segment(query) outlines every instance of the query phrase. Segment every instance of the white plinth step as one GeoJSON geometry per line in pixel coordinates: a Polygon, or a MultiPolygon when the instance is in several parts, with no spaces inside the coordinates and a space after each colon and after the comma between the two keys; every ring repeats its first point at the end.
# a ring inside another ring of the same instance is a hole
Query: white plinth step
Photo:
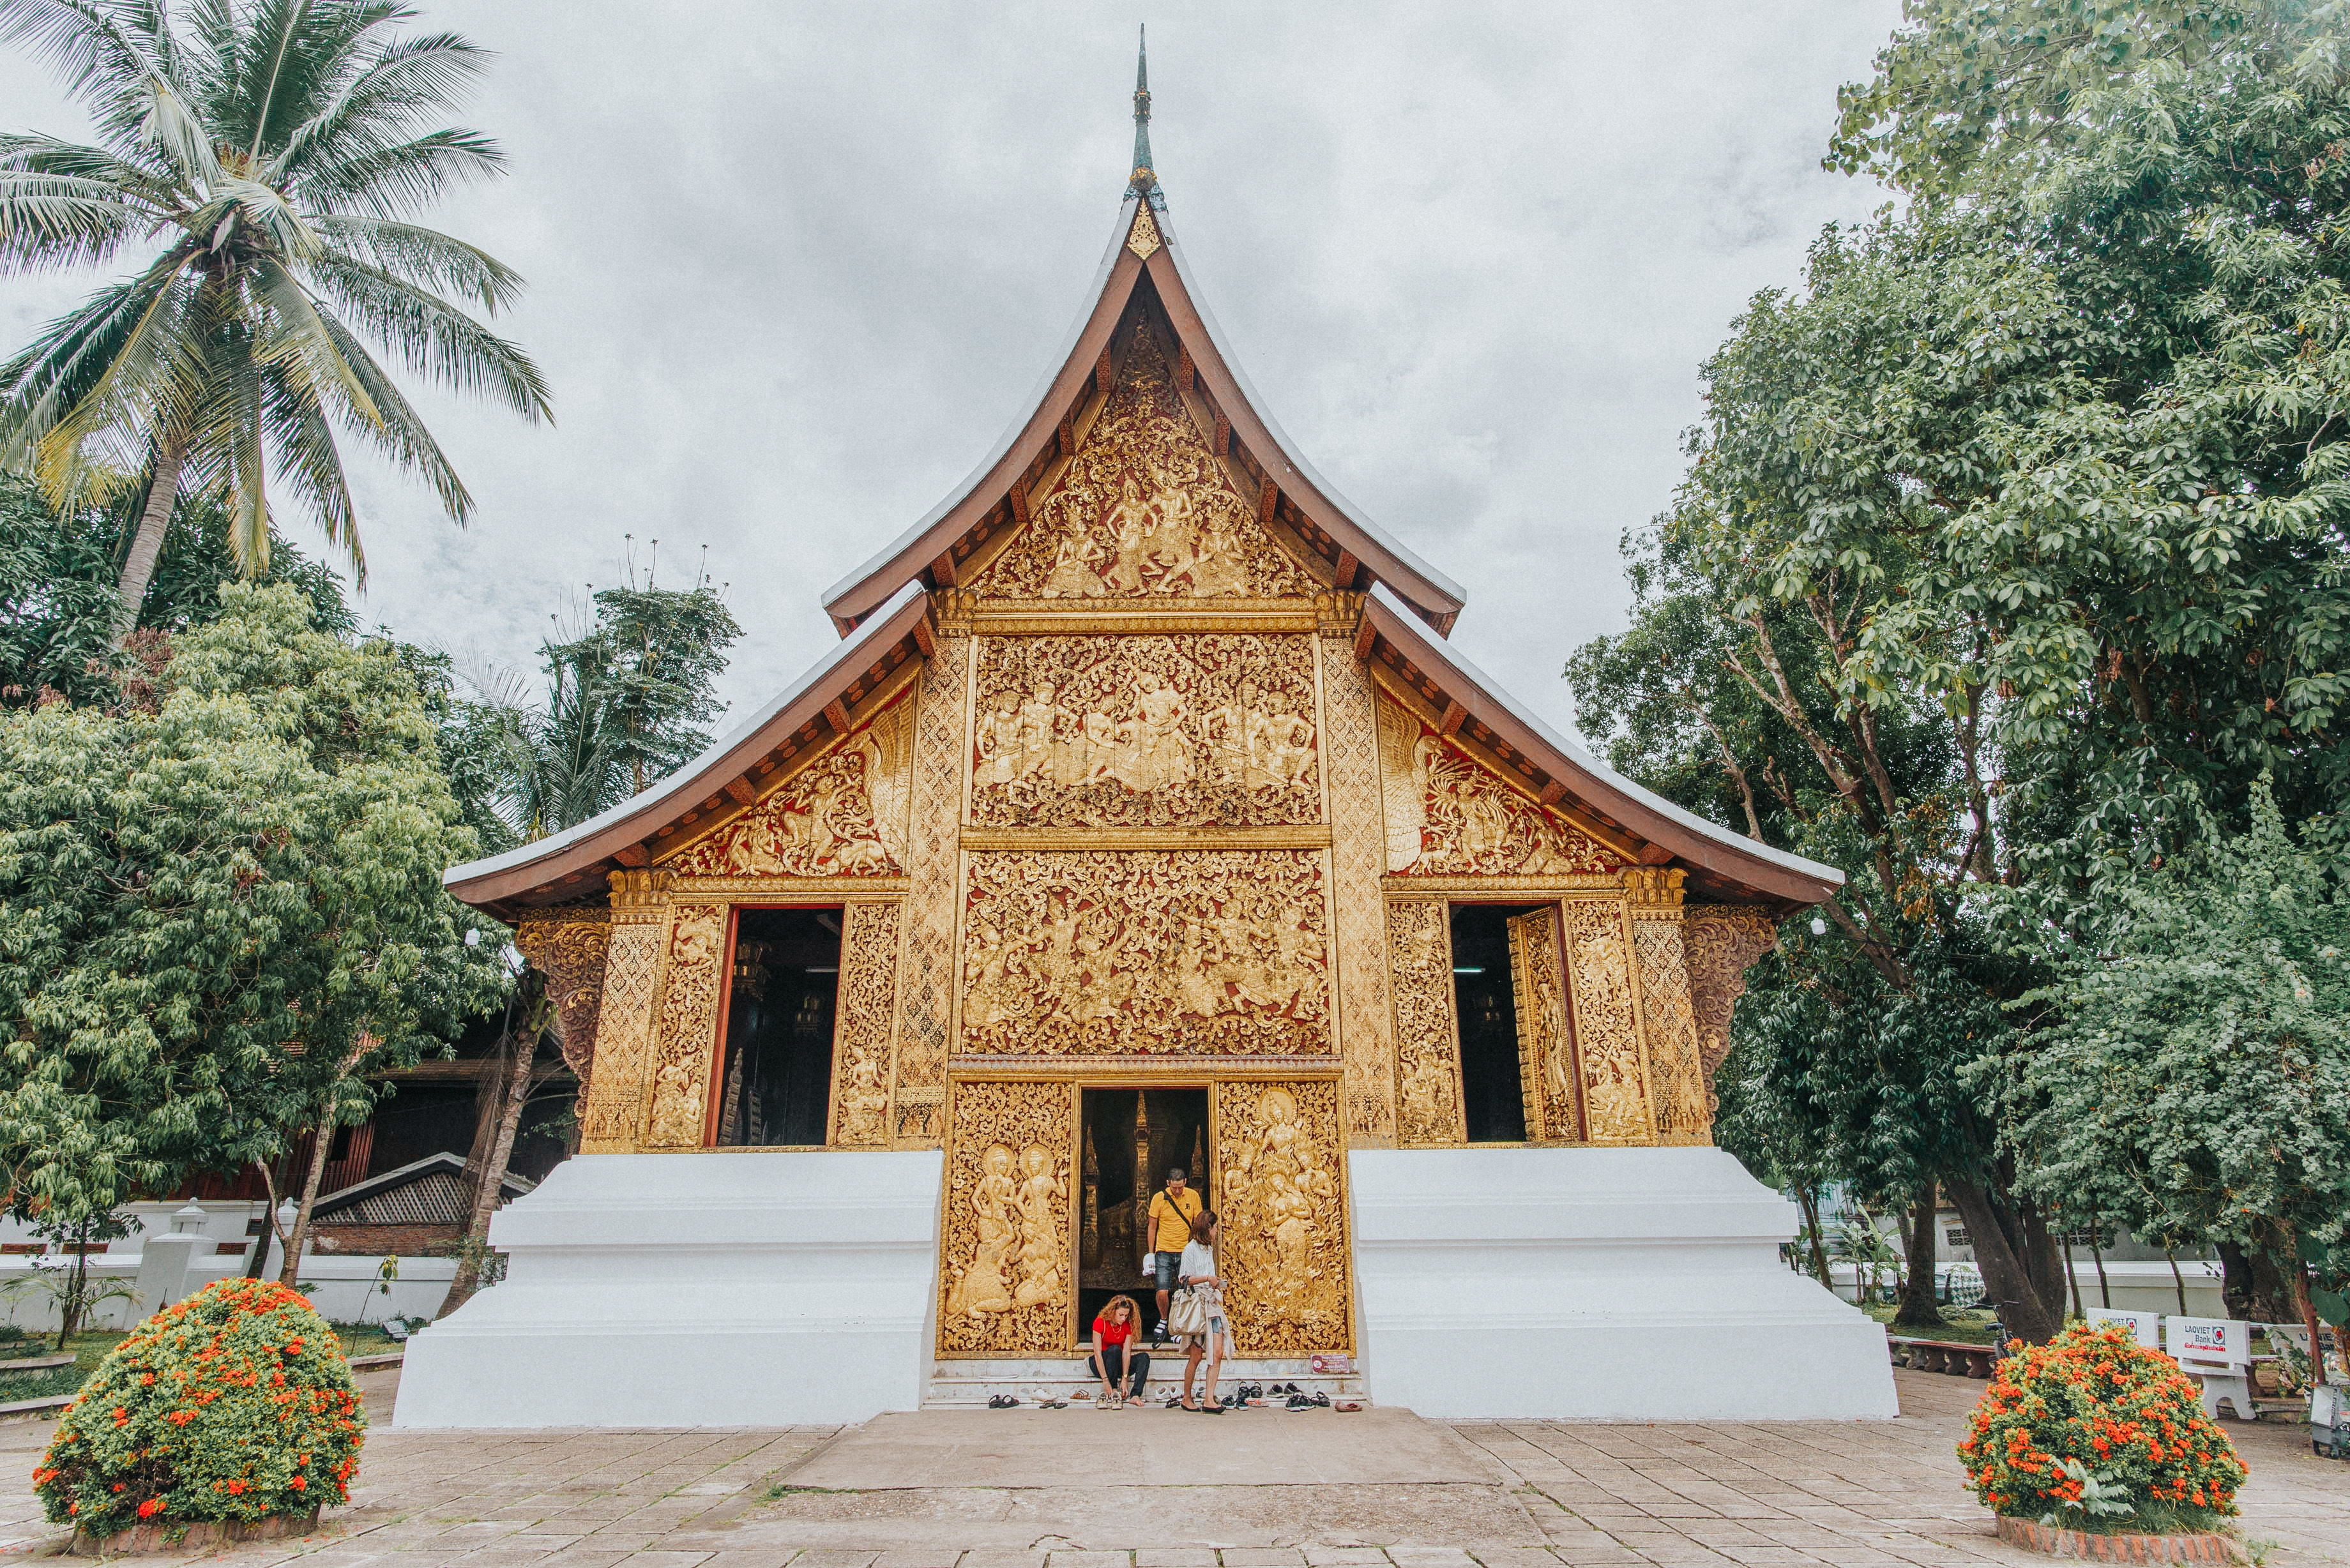
{"type": "MultiPolygon", "coordinates": [[[[1040,1387],[1080,1408],[1087,1402],[1075,1398],[1081,1390],[1089,1397],[1098,1393],[1098,1384],[1086,1371],[1082,1358],[942,1359],[935,1362],[923,1401],[924,1408],[985,1407],[991,1396],[1008,1395],[1020,1398],[1024,1407],[1033,1404],[1035,1391],[1040,1387]]],[[[1217,1391],[1229,1399],[1239,1384],[1294,1384],[1306,1394],[1324,1393],[1331,1398],[1367,1399],[1366,1377],[1360,1373],[1315,1375],[1305,1358],[1229,1358],[1221,1365],[1217,1391]]],[[[1152,1350],[1144,1398],[1154,1405],[1180,1391],[1185,1357],[1182,1352],[1152,1350]]]]}

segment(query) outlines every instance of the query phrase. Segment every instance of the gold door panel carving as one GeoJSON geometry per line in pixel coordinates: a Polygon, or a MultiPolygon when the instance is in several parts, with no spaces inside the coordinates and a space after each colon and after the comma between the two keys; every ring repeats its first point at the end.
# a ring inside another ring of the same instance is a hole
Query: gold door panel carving
{"type": "Polygon", "coordinates": [[[1655,1106],[1657,1137],[1665,1144],[1703,1144],[1710,1141],[1711,1106],[1694,1014],[1680,919],[1635,919],[1632,926],[1650,1059],[1656,1080],[1655,1106]]]}
{"type": "Polygon", "coordinates": [[[1389,872],[1403,875],[1453,876],[1537,876],[1607,874],[1626,863],[1561,815],[1524,794],[1398,702],[1384,696],[1379,699],[1380,755],[1389,872]]]}
{"type": "Polygon", "coordinates": [[[1296,826],[1321,820],[1313,649],[1308,635],[993,637],[980,641],[973,730],[971,822],[983,827],[1107,827],[1296,826]]]}
{"type": "Polygon", "coordinates": [[[1332,1079],[1274,1083],[1222,1083],[1215,1089],[1217,1161],[1221,1182],[1219,1268],[1227,1281],[1223,1297],[1239,1350],[1244,1355],[1293,1356],[1351,1349],[1350,1288],[1339,1084],[1332,1079]]]}
{"type": "Polygon", "coordinates": [[[1633,984],[1625,936],[1625,904],[1616,900],[1571,900],[1562,905],[1573,1004],[1573,1030],[1592,1143],[1648,1144],[1655,1142],[1633,984]]]}
{"type": "Polygon", "coordinates": [[[1442,899],[1392,899],[1387,907],[1398,1066],[1398,1102],[1400,1141],[1408,1145],[1456,1145],[1466,1141],[1448,906],[1442,899]]]}
{"type": "Polygon", "coordinates": [[[1116,384],[1065,472],[1027,527],[972,584],[987,597],[1029,600],[1127,599],[1167,597],[1263,598],[1312,595],[1318,586],[1266,533],[1181,405],[1170,368],[1154,337],[1138,323],[1116,384]]]}
{"type": "Polygon", "coordinates": [[[650,1110],[644,1145],[649,1149],[700,1147],[704,1142],[708,1085],[726,935],[726,911],[723,907],[688,904],[675,907],[655,1034],[650,1110]]]}
{"type": "Polygon", "coordinates": [[[896,1007],[900,905],[891,902],[854,902],[845,906],[836,1017],[835,1076],[831,1097],[829,1142],[844,1147],[873,1147],[889,1142],[889,1113],[892,1071],[890,1049],[896,1007]]]}
{"type": "Polygon", "coordinates": [[[679,877],[808,877],[899,876],[905,869],[912,705],[901,698],[855,733],[849,734],[777,785],[747,810],[665,861],[665,868],[679,877]]]}
{"type": "Polygon", "coordinates": [[[1076,1088],[1069,1083],[963,1081],[953,1085],[941,1252],[939,1354],[951,1356],[1062,1355],[1071,1345],[1072,1160],[1076,1127],[1076,1088]]]}
{"type": "Polygon", "coordinates": [[[1303,1054],[1331,1051],[1327,940],[1321,856],[1315,851],[993,852],[970,856],[962,960],[962,1051],[985,1054],[1303,1054]]]}
{"type": "Polygon", "coordinates": [[[1526,1137],[1533,1141],[1575,1141],[1580,1139],[1572,1036],[1565,1001],[1557,909],[1548,906],[1511,919],[1508,923],[1516,1023],[1519,1035],[1521,1080],[1525,1106],[1526,1137]]]}

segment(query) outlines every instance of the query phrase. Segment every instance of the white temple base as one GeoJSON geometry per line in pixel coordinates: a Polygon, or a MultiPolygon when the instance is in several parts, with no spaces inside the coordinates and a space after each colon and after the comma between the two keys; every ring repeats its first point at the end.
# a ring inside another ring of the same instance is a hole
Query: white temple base
{"type": "Polygon", "coordinates": [[[1890,1417],[1898,1414],[1883,1327],[1783,1263],[1776,1249],[1797,1231],[1794,1206],[1757,1182],[1732,1156],[1713,1147],[1366,1150],[1350,1153],[1356,1260],[1368,1381],[1376,1399],[1433,1417],[1660,1420],[1780,1420],[1890,1417]]]}
{"type": "Polygon", "coordinates": [[[842,1424],[920,1406],[930,1338],[942,1155],[935,1151],[577,1156],[494,1218],[491,1243],[509,1257],[507,1278],[409,1341],[393,1421],[395,1428],[665,1427],[842,1424]]]}

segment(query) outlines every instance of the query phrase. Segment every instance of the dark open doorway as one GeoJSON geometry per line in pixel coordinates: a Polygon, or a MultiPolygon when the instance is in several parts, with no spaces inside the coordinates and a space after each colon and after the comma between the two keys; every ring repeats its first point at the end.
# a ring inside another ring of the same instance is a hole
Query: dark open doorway
{"type": "Polygon", "coordinates": [[[1152,1247],[1147,1218],[1149,1201],[1172,1167],[1185,1169],[1190,1186],[1212,1207],[1212,1141],[1207,1089],[1086,1088],[1082,1092],[1081,1199],[1078,1250],[1079,1308],[1076,1334],[1080,1344],[1090,1336],[1093,1319],[1117,1294],[1131,1295],[1143,1317],[1144,1333],[1156,1322],[1155,1284],[1143,1272],[1140,1259],[1152,1247]]]}
{"type": "Polygon", "coordinates": [[[1519,1142],[1526,1139],[1526,1118],[1508,921],[1527,907],[1482,904],[1454,905],[1451,912],[1456,1009],[1461,1044],[1463,1106],[1467,1139],[1471,1142],[1519,1142]]]}
{"type": "Polygon", "coordinates": [[[747,909],[738,911],[726,1033],[720,1055],[719,1094],[713,1142],[720,1147],[809,1146],[826,1143],[841,936],[841,912],[836,909],[747,909]]]}

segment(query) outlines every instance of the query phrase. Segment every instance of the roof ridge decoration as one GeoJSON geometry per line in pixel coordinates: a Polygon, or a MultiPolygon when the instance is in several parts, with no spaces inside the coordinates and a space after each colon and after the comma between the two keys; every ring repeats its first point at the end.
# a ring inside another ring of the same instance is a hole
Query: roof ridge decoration
{"type": "Polygon", "coordinates": [[[1156,177],[1149,139],[1150,99],[1147,74],[1147,25],[1139,25],[1137,80],[1134,99],[1135,141],[1134,157],[1128,194],[1143,199],[1150,209],[1163,212],[1167,202],[1156,177]]]}

